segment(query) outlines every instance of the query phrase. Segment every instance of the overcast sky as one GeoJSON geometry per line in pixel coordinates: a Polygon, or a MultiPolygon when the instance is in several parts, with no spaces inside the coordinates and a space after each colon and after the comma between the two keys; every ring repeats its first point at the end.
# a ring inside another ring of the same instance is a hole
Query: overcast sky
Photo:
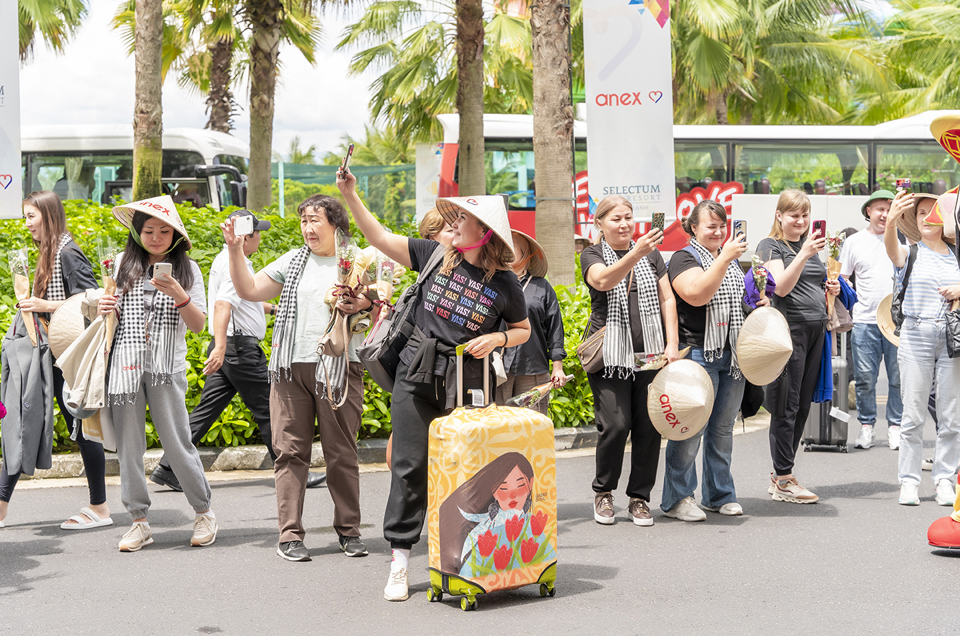
{"type": "MultiPolygon", "coordinates": [[[[134,60],[127,53],[119,31],[111,30],[110,23],[120,0],[88,0],[90,9],[86,20],[74,39],[69,42],[63,55],[54,55],[40,40],[36,44],[33,57],[21,68],[21,117],[23,125],[66,124],[111,124],[131,122],[134,102],[134,60]]],[[[323,17],[324,35],[316,66],[311,66],[295,48],[281,48],[282,75],[277,89],[273,147],[286,157],[292,137],[300,135],[304,149],[315,143],[318,158],[336,147],[345,133],[360,138],[368,120],[369,85],[376,76],[347,77],[349,54],[332,50],[349,18],[329,12],[323,17]]],[[[165,81],[163,96],[163,127],[203,127],[206,121],[204,98],[179,88],[171,72],[165,81]]],[[[232,134],[249,143],[249,118],[246,110],[248,99],[244,93],[234,96],[244,110],[234,118],[236,129],[232,134]]]]}

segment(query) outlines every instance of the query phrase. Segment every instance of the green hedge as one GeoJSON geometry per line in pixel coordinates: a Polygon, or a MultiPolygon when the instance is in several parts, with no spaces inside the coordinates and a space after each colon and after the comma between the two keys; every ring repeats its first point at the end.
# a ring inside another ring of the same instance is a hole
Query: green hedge
{"type": "MultiPolygon", "coordinates": [[[[557,287],[567,336],[567,358],[564,369],[576,376],[576,380],[554,394],[550,414],[556,426],[580,426],[593,421],[592,395],[583,370],[576,361],[575,350],[589,313],[589,295],[579,279],[576,287],[557,287]]],[[[65,203],[69,230],[92,263],[96,263],[98,237],[109,234],[121,247],[126,241],[126,231],[115,219],[109,206],[69,200],[65,203]]],[[[193,244],[191,255],[198,263],[204,275],[205,286],[210,265],[223,246],[219,223],[226,214],[210,209],[195,209],[187,205],[178,207],[193,244]]],[[[32,265],[36,260],[36,251],[22,220],[0,220],[0,324],[5,332],[16,311],[12,283],[6,256],[7,250],[28,246],[32,265]]],[[[262,443],[257,427],[248,409],[237,395],[204,439],[205,444],[224,446],[262,443]]],[[[260,250],[251,257],[257,271],[290,249],[303,245],[297,214],[277,216],[275,206],[271,212],[260,216],[271,221],[272,229],[262,233],[260,250]]],[[[360,438],[386,438],[390,432],[390,395],[384,392],[365,373],[365,394],[360,438]]],[[[187,408],[191,411],[199,401],[205,377],[202,373],[210,336],[206,331],[200,334],[187,333],[187,408]]],[[[64,420],[58,413],[56,418],[54,444],[56,452],[74,450],[64,420]]],[[[147,433],[148,447],[160,446],[148,412],[147,433]]],[[[390,228],[398,234],[416,236],[416,228],[410,224],[390,228]]],[[[354,226],[353,234],[362,248],[368,244],[354,226]]],[[[271,338],[273,318],[268,317],[267,344],[271,338]]],[[[405,274],[405,285],[414,281],[414,272],[405,274]]],[[[94,266],[94,274],[100,278],[99,267],[94,266]]]]}

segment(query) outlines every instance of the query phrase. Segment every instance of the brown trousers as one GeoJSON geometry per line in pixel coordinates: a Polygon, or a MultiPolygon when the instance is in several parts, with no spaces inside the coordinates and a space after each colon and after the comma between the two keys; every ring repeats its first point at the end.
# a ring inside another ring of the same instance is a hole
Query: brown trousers
{"type": "Polygon", "coordinates": [[[327,468],[327,486],[334,503],[333,527],[341,536],[360,536],[359,474],[357,440],[361,419],[363,397],[362,364],[350,361],[348,368],[349,391],[346,401],[339,409],[333,410],[330,403],[317,392],[316,365],[309,363],[292,363],[290,381],[285,378],[271,385],[270,402],[273,447],[277,455],[275,462],[275,476],[280,542],[304,540],[305,532],[302,519],[306,485],[310,466],[313,437],[316,429],[319,435],[327,468]]]}

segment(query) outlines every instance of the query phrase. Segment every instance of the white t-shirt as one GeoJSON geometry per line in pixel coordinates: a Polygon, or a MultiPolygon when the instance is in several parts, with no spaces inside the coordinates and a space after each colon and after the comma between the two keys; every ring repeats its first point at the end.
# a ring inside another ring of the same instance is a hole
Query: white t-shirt
{"type": "MultiPolygon", "coordinates": [[[[305,265],[297,290],[296,303],[295,340],[292,363],[304,362],[315,364],[320,360],[316,351],[319,340],[328,326],[331,316],[330,309],[324,301],[327,291],[337,283],[336,257],[321,257],[311,253],[305,265]]],[[[260,271],[264,271],[273,281],[285,283],[289,263],[299,249],[292,249],[260,271]]],[[[363,338],[363,334],[356,334],[351,338],[348,349],[350,361],[357,362],[356,347],[363,338]]]]}
{"type": "Polygon", "coordinates": [[[858,300],[853,309],[852,318],[855,323],[866,324],[877,324],[876,313],[882,299],[893,292],[895,269],[886,252],[883,235],[876,235],[867,230],[862,230],[847,238],[844,242],[840,252],[841,275],[848,276],[855,273],[855,283],[858,300]]]}
{"type": "MultiPolygon", "coordinates": [[[[214,260],[211,266],[209,275],[208,304],[208,330],[213,336],[214,320],[214,309],[216,301],[223,301],[228,303],[233,307],[232,316],[227,328],[227,336],[233,336],[237,330],[246,336],[252,336],[262,341],[266,332],[266,322],[262,303],[243,300],[237,294],[229,272],[229,255],[225,246],[214,260]]],[[[245,258],[248,270],[252,275],[254,271],[252,263],[249,258],[245,258]]]]}

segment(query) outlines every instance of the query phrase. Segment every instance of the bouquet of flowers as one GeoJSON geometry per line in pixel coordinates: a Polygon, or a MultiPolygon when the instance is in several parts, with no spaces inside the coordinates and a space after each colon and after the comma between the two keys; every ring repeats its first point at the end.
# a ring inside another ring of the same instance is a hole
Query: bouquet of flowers
{"type": "Polygon", "coordinates": [[[752,258],[752,265],[755,288],[759,291],[761,301],[765,298],[766,289],[768,278],[768,272],[763,266],[764,261],[758,254],[754,254],[752,258]]]}
{"type": "MultiPolygon", "coordinates": [[[[97,249],[105,295],[115,295],[117,286],[115,280],[117,261],[120,250],[110,237],[101,236],[98,242],[97,249]]],[[[109,353],[112,343],[117,319],[113,313],[105,317],[106,335],[106,344],[105,353],[109,353]]]]}
{"type": "MultiPolygon", "coordinates": [[[[668,359],[665,353],[645,355],[647,354],[635,354],[635,371],[659,370],[668,364],[668,359]]],[[[692,347],[687,347],[679,351],[679,359],[684,359],[692,347]]]]}
{"type": "MultiPolygon", "coordinates": [[[[13,280],[15,295],[18,301],[25,300],[31,296],[29,273],[29,261],[26,247],[8,251],[8,263],[13,280]]],[[[31,316],[32,312],[22,311],[24,321],[29,338],[35,347],[37,343],[36,329],[31,316]]]]}
{"type": "MultiPolygon", "coordinates": [[[[827,279],[830,281],[835,281],[839,279],[841,268],[841,264],[838,260],[843,242],[845,239],[845,232],[840,231],[832,233],[827,232],[828,261],[827,266],[827,279]]],[[[832,316],[836,296],[827,293],[826,299],[828,314],[832,316]]]]}
{"type": "MultiPolygon", "coordinates": [[[[551,392],[554,387],[552,381],[537,386],[525,392],[506,401],[504,405],[525,408],[532,408],[551,392]]],[[[574,375],[567,375],[565,379],[568,383],[574,379],[574,375]]]]}

